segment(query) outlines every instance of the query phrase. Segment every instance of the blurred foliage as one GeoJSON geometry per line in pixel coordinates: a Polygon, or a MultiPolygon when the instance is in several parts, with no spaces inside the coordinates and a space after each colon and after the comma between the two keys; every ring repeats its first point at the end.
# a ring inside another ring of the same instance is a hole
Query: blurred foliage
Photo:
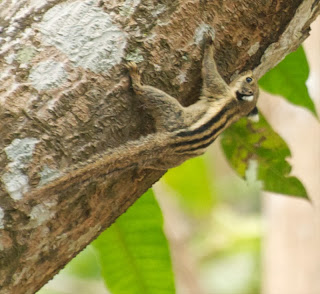
{"type": "Polygon", "coordinates": [[[63,271],[67,274],[69,274],[75,276],[79,278],[90,279],[99,279],[101,278],[100,269],[97,258],[91,245],[87,246],[82,252],[80,252],[78,256],[72,260],[71,261],[71,262],[67,264],[63,271]]]}
{"type": "Polygon", "coordinates": [[[221,141],[223,149],[230,163],[237,172],[243,177],[250,168],[257,172],[257,178],[263,182],[263,190],[295,196],[300,197],[307,197],[307,193],[303,185],[296,177],[290,176],[291,166],[286,160],[291,154],[287,145],[284,141],[270,126],[261,114],[259,123],[251,123],[246,119],[242,119],[224,132],[221,141]]]}
{"type": "Polygon", "coordinates": [[[308,93],[308,90],[306,84],[309,74],[309,67],[303,47],[301,45],[296,51],[291,53],[285,57],[285,59],[267,73],[258,81],[261,88],[270,93],[283,96],[285,98],[290,102],[294,104],[308,109],[317,117],[315,106],[308,93]]]}
{"type": "MultiPolygon", "coordinates": [[[[188,161],[168,172],[162,179],[162,183],[171,187],[171,196],[176,198],[181,203],[181,208],[188,217],[196,220],[195,230],[192,234],[189,245],[192,253],[198,262],[200,283],[207,293],[232,294],[259,294],[261,277],[260,252],[261,235],[260,206],[259,194],[261,184],[253,178],[246,182],[217,164],[216,160],[220,153],[214,152],[208,152],[209,154],[188,161]],[[198,203],[204,197],[211,205],[209,211],[198,203]],[[183,200],[186,192],[190,198],[187,206],[183,200]],[[210,188],[202,189],[203,184],[210,188]]],[[[219,165],[226,164],[220,161],[219,165]]]]}
{"type": "Polygon", "coordinates": [[[158,294],[171,294],[175,293],[172,268],[167,240],[162,230],[163,222],[161,211],[154,197],[152,190],[149,190],[124,214],[118,218],[114,224],[109,229],[104,232],[92,243],[97,253],[102,271],[102,275],[108,287],[113,294],[122,294],[126,293],[135,294],[147,293],[158,294]]]}
{"type": "Polygon", "coordinates": [[[201,262],[201,281],[208,293],[233,294],[256,294],[260,293],[261,272],[260,256],[261,244],[261,225],[260,216],[252,212],[247,215],[239,214],[231,206],[221,205],[214,210],[208,231],[203,231],[204,236],[199,236],[195,240],[197,252],[201,252],[199,259],[201,262]]]}
{"type": "Polygon", "coordinates": [[[211,212],[215,199],[213,195],[212,175],[208,174],[208,167],[206,161],[206,156],[200,156],[189,160],[179,166],[169,170],[163,177],[162,179],[167,185],[173,189],[177,196],[180,204],[186,211],[194,216],[204,216],[211,212]]]}

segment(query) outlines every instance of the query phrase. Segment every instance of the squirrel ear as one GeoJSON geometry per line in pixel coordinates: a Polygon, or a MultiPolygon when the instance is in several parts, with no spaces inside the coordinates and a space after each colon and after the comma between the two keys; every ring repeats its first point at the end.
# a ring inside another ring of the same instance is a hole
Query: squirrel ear
{"type": "Polygon", "coordinates": [[[250,120],[254,122],[258,122],[259,120],[259,112],[257,107],[255,106],[253,109],[247,116],[250,120]]]}

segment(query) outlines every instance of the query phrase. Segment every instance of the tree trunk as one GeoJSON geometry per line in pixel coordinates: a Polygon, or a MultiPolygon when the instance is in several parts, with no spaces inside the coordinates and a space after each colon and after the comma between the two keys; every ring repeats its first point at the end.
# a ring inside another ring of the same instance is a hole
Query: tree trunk
{"type": "Polygon", "coordinates": [[[137,0],[115,1],[67,1],[19,1],[3,0],[0,4],[0,53],[2,57],[0,65],[0,144],[1,148],[0,163],[0,293],[34,293],[102,231],[106,228],[164,173],[139,166],[139,160],[128,157],[123,159],[128,163],[127,168],[114,169],[111,174],[106,172],[78,177],[77,172],[85,167],[92,158],[109,150],[117,154],[118,147],[129,141],[136,140],[154,131],[153,121],[132,94],[124,65],[129,59],[137,62],[143,71],[144,83],[158,87],[175,97],[184,105],[192,104],[197,98],[200,91],[200,67],[202,55],[201,44],[203,33],[211,26],[215,34],[216,57],[220,72],[228,80],[236,72],[253,68],[259,77],[297,47],[308,36],[309,26],[319,12],[320,3],[316,0],[240,1],[141,1],[137,0]]]}

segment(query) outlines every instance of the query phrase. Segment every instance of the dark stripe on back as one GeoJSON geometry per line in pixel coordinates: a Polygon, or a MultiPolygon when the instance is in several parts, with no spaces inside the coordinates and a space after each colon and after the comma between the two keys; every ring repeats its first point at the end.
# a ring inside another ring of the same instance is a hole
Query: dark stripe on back
{"type": "Polygon", "coordinates": [[[207,147],[213,143],[215,141],[216,137],[206,143],[197,147],[196,147],[189,149],[188,149],[183,152],[188,152],[195,151],[206,148],[207,147]]]}
{"type": "Polygon", "coordinates": [[[225,128],[224,127],[229,120],[230,119],[234,116],[234,114],[233,112],[227,116],[225,122],[223,122],[221,126],[215,127],[217,128],[212,129],[210,133],[206,135],[199,138],[194,139],[180,142],[177,142],[170,145],[172,147],[176,147],[188,145],[191,145],[205,141],[215,135],[215,133],[221,130],[221,128],[225,128]]]}
{"type": "Polygon", "coordinates": [[[183,137],[187,137],[192,136],[196,134],[200,133],[206,130],[221,119],[224,114],[229,110],[234,102],[235,101],[230,101],[225,107],[206,123],[200,126],[196,129],[189,131],[184,131],[180,132],[175,136],[183,137]]]}
{"type": "MultiPolygon", "coordinates": [[[[228,116],[225,122],[221,125],[215,129],[210,133],[210,136],[208,135],[204,137],[197,139],[198,141],[197,143],[202,141],[208,139],[213,136],[222,129],[223,129],[233,115],[229,115],[231,116],[228,116]]],[[[208,147],[209,145],[213,143],[216,138],[215,136],[214,138],[203,144],[192,148],[180,150],[175,151],[181,153],[187,152],[194,151],[208,147]]],[[[183,143],[189,143],[193,141],[189,141],[190,142],[180,142],[183,143]]],[[[188,144],[184,144],[182,145],[186,145],[188,144]]],[[[178,146],[183,146],[181,145],[180,145],[178,146]]],[[[192,140],[194,141],[196,140],[192,140]]],[[[177,142],[176,144],[178,144],[177,142]]]]}

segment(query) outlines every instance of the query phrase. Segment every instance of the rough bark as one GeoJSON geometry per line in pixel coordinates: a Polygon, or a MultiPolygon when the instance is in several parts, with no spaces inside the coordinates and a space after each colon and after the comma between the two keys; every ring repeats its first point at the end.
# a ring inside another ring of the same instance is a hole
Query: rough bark
{"type": "Polygon", "coordinates": [[[30,193],[40,186],[58,184],[57,179],[67,170],[76,170],[79,164],[106,150],[113,150],[130,140],[135,140],[154,131],[152,119],[133,97],[124,65],[125,60],[133,60],[141,64],[144,82],[162,89],[177,98],[184,106],[193,103],[199,94],[200,80],[201,44],[203,32],[211,27],[215,33],[215,45],[217,49],[217,62],[221,73],[228,80],[235,73],[254,68],[256,74],[260,76],[280,61],[288,53],[296,49],[308,35],[309,25],[319,13],[319,0],[235,1],[187,1],[157,0],[141,1],[137,0],[115,1],[43,1],[29,0],[17,1],[5,0],[0,3],[0,122],[0,144],[1,148],[0,159],[0,293],[34,293],[104,229],[108,226],[163,174],[159,171],[131,168],[115,171],[111,177],[100,176],[72,186],[67,194],[48,193],[41,195],[30,193]]]}

